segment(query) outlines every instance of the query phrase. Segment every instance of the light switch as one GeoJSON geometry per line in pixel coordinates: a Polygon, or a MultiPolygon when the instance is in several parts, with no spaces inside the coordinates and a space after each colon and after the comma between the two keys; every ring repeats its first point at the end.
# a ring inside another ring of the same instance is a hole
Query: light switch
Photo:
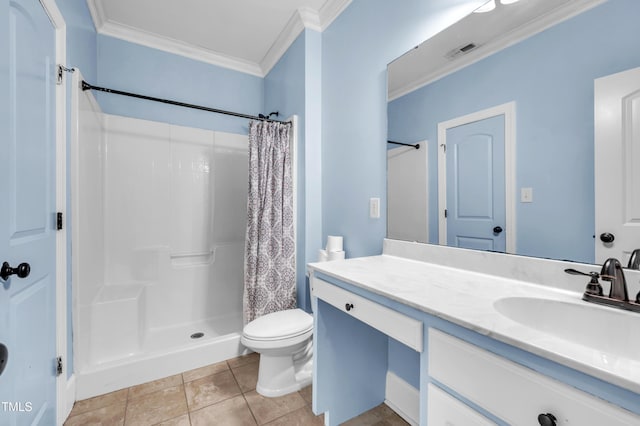
{"type": "Polygon", "coordinates": [[[380,218],[380,198],[370,198],[369,208],[370,212],[370,218],[380,218]]]}
{"type": "Polygon", "coordinates": [[[521,188],[521,202],[524,203],[529,203],[533,202],[533,189],[530,187],[525,187],[521,188]]]}

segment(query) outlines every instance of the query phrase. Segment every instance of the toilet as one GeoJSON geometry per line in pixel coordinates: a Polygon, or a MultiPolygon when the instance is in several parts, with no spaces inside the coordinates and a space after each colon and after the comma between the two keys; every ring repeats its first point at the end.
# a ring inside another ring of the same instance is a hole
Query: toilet
{"type": "Polygon", "coordinates": [[[290,309],[268,314],[253,320],[244,327],[241,343],[249,349],[260,354],[258,379],[256,390],[259,394],[268,397],[276,397],[297,391],[311,384],[312,374],[312,353],[313,316],[300,309],[290,309]]]}

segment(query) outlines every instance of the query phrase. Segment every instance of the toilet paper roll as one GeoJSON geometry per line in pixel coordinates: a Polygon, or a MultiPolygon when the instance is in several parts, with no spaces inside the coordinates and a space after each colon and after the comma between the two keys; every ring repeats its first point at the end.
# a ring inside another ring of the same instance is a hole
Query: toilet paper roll
{"type": "Polygon", "coordinates": [[[343,237],[341,236],[331,236],[331,235],[327,237],[327,241],[326,250],[328,252],[335,252],[342,251],[343,249],[343,237]]]}
{"type": "Polygon", "coordinates": [[[328,252],[328,259],[329,261],[338,260],[344,260],[345,258],[345,252],[343,251],[330,251],[332,252],[328,252]]]}
{"type": "Polygon", "coordinates": [[[323,249],[320,249],[318,252],[318,262],[325,262],[329,260],[327,251],[323,249]]]}

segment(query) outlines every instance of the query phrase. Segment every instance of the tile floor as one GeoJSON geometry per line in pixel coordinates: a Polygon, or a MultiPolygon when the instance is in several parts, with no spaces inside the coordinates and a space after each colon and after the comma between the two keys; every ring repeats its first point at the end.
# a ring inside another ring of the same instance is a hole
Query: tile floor
{"type": "MultiPolygon", "coordinates": [[[[254,353],[126,389],[76,402],[64,426],[113,425],[135,426],[154,425],[172,426],[257,425],[282,426],[306,426],[323,425],[323,416],[315,416],[311,410],[311,386],[294,393],[276,398],[264,398],[254,390],[257,380],[259,355],[254,353]]],[[[381,426],[408,425],[403,419],[383,404],[344,424],[351,426],[381,426]]]]}

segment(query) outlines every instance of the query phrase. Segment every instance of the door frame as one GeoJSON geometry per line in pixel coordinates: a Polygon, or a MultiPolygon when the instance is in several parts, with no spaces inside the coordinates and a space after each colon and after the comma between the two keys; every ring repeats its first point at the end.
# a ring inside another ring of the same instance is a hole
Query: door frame
{"type": "MultiPolygon", "coordinates": [[[[56,122],[55,126],[56,136],[55,160],[56,164],[56,212],[61,212],[65,218],[63,231],[56,231],[56,262],[55,316],[56,320],[56,355],[63,358],[64,366],[63,373],[56,378],[56,409],[57,423],[62,424],[70,411],[75,399],[75,391],[67,379],[66,365],[68,365],[67,340],[67,239],[68,225],[66,203],[67,199],[66,180],[66,155],[67,151],[66,144],[67,125],[66,120],[66,80],[65,75],[56,87],[56,100],[55,104],[56,122]]],[[[58,65],[66,65],[66,24],[62,14],[54,0],[38,0],[49,18],[54,28],[56,37],[55,44],[55,69],[51,71],[56,73],[58,65]]]]}
{"type": "Polygon", "coordinates": [[[506,253],[516,253],[516,212],[515,200],[516,176],[515,172],[516,168],[515,147],[516,142],[515,123],[516,103],[513,101],[438,123],[438,137],[437,141],[438,153],[438,210],[439,244],[447,245],[447,222],[445,216],[447,188],[446,179],[446,160],[447,130],[456,127],[489,118],[504,115],[505,159],[505,211],[506,249],[506,253]]]}

